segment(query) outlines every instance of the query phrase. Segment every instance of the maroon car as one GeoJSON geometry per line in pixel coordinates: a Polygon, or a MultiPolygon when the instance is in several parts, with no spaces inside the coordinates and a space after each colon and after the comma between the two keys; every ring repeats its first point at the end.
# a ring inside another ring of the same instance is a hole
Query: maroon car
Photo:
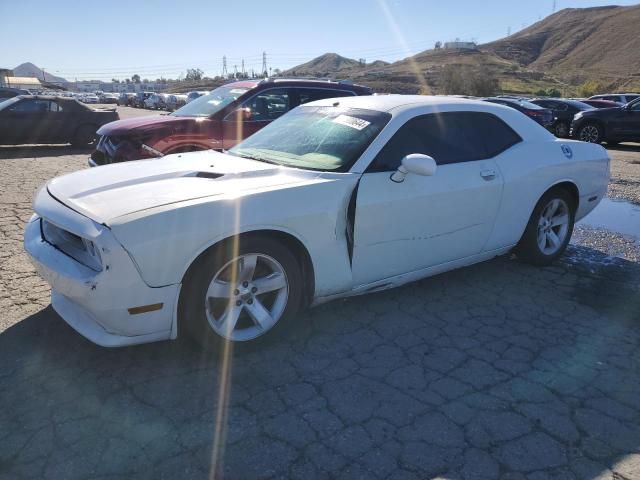
{"type": "Polygon", "coordinates": [[[194,100],[168,115],[141,117],[113,122],[103,126],[98,131],[100,139],[88,162],[92,166],[162,156],[167,154],[208,149],[222,150],[230,148],[298,105],[319,99],[371,94],[370,88],[345,82],[295,79],[266,79],[234,82],[217,88],[209,93],[194,100]]]}

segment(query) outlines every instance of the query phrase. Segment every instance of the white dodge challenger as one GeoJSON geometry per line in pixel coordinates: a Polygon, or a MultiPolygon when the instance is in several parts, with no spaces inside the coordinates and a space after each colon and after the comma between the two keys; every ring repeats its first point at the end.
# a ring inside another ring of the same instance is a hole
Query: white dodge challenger
{"type": "Polygon", "coordinates": [[[41,276],[52,285],[52,307],[77,331],[100,346],[121,346],[174,338],[185,333],[205,344],[225,340],[241,342],[258,339],[296,317],[300,309],[337,298],[395,287],[418,279],[515,251],[522,260],[544,266],[562,254],[570,239],[575,222],[591,211],[606,194],[609,177],[609,157],[600,145],[558,139],[518,111],[499,105],[455,98],[391,95],[321,100],[298,107],[227,152],[195,152],[80,171],[53,179],[36,194],[34,214],[26,226],[24,244],[41,276]]]}

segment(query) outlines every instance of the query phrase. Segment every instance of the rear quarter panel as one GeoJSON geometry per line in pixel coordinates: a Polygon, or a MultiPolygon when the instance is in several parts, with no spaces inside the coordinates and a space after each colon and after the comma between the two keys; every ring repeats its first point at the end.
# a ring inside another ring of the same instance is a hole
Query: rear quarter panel
{"type": "Polygon", "coordinates": [[[560,139],[549,139],[541,141],[524,142],[514,147],[511,155],[498,158],[496,162],[504,180],[503,196],[493,233],[488,243],[488,249],[500,248],[516,244],[523,234],[532,212],[542,195],[553,186],[563,182],[571,182],[578,188],[579,203],[576,215],[576,221],[591,211],[606,194],[609,180],[609,158],[605,149],[599,145],[560,139]],[[571,150],[570,159],[562,150],[563,145],[571,150]],[[589,198],[597,196],[596,200],[589,202],[589,198]]]}

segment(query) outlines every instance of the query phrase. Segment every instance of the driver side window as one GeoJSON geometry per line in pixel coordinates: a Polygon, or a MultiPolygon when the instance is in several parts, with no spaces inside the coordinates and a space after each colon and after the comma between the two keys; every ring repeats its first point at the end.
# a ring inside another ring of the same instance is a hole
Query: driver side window
{"type": "Polygon", "coordinates": [[[251,121],[271,121],[276,119],[285,113],[290,110],[290,100],[288,91],[285,89],[268,89],[256,95],[243,104],[244,107],[248,107],[251,111],[251,121]]]}
{"type": "Polygon", "coordinates": [[[403,156],[416,153],[428,155],[434,158],[438,165],[442,165],[480,160],[495,157],[522,140],[519,135],[495,115],[483,112],[447,112],[443,113],[429,114],[411,119],[400,128],[383,148],[368,168],[367,172],[378,172],[395,171],[400,166],[403,156]]]}

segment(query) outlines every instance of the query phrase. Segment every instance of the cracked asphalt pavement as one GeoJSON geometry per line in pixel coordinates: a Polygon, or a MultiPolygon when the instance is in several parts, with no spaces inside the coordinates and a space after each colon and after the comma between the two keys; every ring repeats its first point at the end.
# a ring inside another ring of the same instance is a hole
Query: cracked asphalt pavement
{"type": "Polygon", "coordinates": [[[34,272],[21,248],[23,225],[31,213],[31,199],[38,186],[52,176],[85,167],[87,152],[66,147],[0,148],[0,479],[208,479],[326,479],[627,479],[640,479],[640,264],[578,242],[552,267],[537,269],[507,257],[427,279],[401,288],[328,304],[304,314],[292,329],[261,348],[230,351],[227,356],[203,353],[186,342],[166,342],[116,350],[94,346],[68,327],[49,306],[49,288],[34,272]]]}

